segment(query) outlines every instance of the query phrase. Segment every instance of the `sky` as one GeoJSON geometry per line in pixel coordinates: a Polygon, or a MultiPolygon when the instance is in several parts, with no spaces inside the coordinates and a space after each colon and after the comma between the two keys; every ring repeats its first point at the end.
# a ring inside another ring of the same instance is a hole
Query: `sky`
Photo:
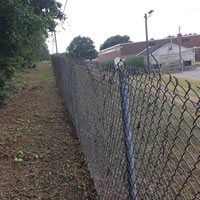
{"type": "MultiPolygon", "coordinates": [[[[115,35],[126,35],[130,36],[131,41],[135,42],[144,41],[145,39],[145,29],[144,14],[149,12],[150,10],[154,10],[152,16],[148,18],[148,30],[149,38],[160,39],[165,38],[170,35],[177,35],[179,27],[180,25],[182,34],[196,33],[200,34],[200,0],[122,0],[68,0],[65,12],[67,19],[62,27],[57,27],[57,35],[58,49],[59,53],[65,52],[67,47],[73,39],[75,37],[79,35],[89,37],[93,40],[96,50],[99,50],[100,45],[108,38],[115,35]]],[[[49,49],[51,53],[55,53],[55,45],[53,41],[53,37],[50,37],[48,41],[49,49]]],[[[64,5],[66,0],[57,0],[60,2],[64,5]]]]}

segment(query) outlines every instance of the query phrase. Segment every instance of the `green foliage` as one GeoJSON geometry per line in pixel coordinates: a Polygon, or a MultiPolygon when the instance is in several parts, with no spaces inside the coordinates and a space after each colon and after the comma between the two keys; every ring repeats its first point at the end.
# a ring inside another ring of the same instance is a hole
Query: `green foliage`
{"type": "Polygon", "coordinates": [[[118,35],[114,36],[113,36],[109,38],[100,46],[100,50],[102,50],[118,44],[125,43],[130,41],[130,37],[126,35],[122,36],[118,35]]]}
{"type": "Polygon", "coordinates": [[[145,69],[144,57],[142,56],[128,56],[125,60],[126,65],[132,67],[134,67],[140,69],[145,69]]]}
{"type": "Polygon", "coordinates": [[[101,65],[102,69],[105,70],[111,69],[114,65],[114,60],[106,60],[102,62],[101,65]]]}
{"type": "Polygon", "coordinates": [[[50,54],[47,46],[46,43],[41,43],[43,44],[39,47],[41,48],[40,51],[41,52],[40,55],[40,61],[49,61],[50,59],[50,54]]]}
{"type": "Polygon", "coordinates": [[[70,56],[79,59],[91,59],[89,60],[96,58],[98,54],[96,50],[93,42],[89,37],[84,37],[78,36],[74,38],[70,44],[67,50],[68,50],[69,57],[70,56]]]}
{"type": "Polygon", "coordinates": [[[103,65],[114,65],[114,60],[106,60],[101,63],[103,65]]]}
{"type": "MultiPolygon", "coordinates": [[[[145,70],[146,68],[146,66],[144,62],[144,57],[142,56],[128,56],[125,60],[126,66],[129,67],[134,68],[141,69],[145,70]]],[[[114,65],[114,60],[106,60],[102,62],[101,65],[102,69],[106,70],[112,68],[114,65]]]]}
{"type": "Polygon", "coordinates": [[[0,104],[5,103],[9,95],[5,93],[7,84],[11,79],[13,75],[16,70],[20,70],[26,68],[30,68],[34,67],[36,62],[40,60],[49,60],[49,53],[46,46],[45,41],[49,31],[54,31],[55,28],[59,20],[63,21],[65,17],[61,10],[61,4],[55,1],[51,0],[40,0],[42,1],[34,0],[1,0],[0,7],[0,74],[0,104]]]}
{"type": "Polygon", "coordinates": [[[14,158],[15,163],[20,163],[24,161],[23,159],[24,157],[24,152],[21,150],[20,149],[17,153],[17,157],[16,155],[14,158]]]}

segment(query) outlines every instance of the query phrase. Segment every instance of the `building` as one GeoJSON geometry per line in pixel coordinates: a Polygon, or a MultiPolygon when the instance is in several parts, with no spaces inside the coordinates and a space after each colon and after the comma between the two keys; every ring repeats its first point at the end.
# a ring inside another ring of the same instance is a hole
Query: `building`
{"type": "MultiPolygon", "coordinates": [[[[158,68],[158,64],[161,67],[162,71],[171,71],[178,70],[178,68],[176,67],[180,66],[180,49],[179,49],[181,46],[181,58],[183,67],[187,69],[187,68],[190,69],[192,65],[193,67],[195,64],[195,53],[194,49],[190,48],[187,48],[171,42],[164,45],[160,45],[152,46],[149,48],[149,61],[152,67],[153,66],[155,67],[153,68],[158,68]]],[[[147,49],[146,49],[136,55],[147,57],[147,49]]],[[[147,59],[144,60],[147,61],[147,59]]]]}
{"type": "MultiPolygon", "coordinates": [[[[144,41],[140,42],[138,42],[132,43],[132,42],[121,44],[116,45],[112,47],[105,49],[99,52],[99,62],[101,62],[107,60],[111,60],[115,58],[115,57],[119,57],[124,58],[131,55],[137,55],[141,52],[146,49],[146,42],[144,41]]],[[[181,46],[188,48],[195,49],[195,57],[196,61],[200,61],[200,35],[187,35],[181,37],[181,46]]],[[[179,37],[170,37],[166,39],[152,40],[149,41],[149,47],[162,46],[167,44],[171,42],[175,44],[179,45],[179,37]]]]}

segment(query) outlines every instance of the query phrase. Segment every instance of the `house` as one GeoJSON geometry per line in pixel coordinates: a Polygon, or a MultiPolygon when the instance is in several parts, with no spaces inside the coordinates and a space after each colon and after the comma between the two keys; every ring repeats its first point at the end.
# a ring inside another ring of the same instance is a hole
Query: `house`
{"type": "MultiPolygon", "coordinates": [[[[154,66],[154,68],[157,68],[158,66],[159,65],[163,71],[168,71],[177,70],[177,67],[180,66],[180,49],[178,48],[181,48],[181,59],[183,67],[188,68],[195,65],[195,53],[194,49],[190,48],[183,47],[171,42],[168,43],[164,45],[160,45],[152,46],[149,48],[149,61],[152,66],[154,66]]],[[[147,49],[145,49],[138,54],[136,55],[147,57],[147,49]]],[[[147,59],[144,60],[147,61],[147,59]]]]}
{"type": "MultiPolygon", "coordinates": [[[[146,46],[146,42],[144,41],[140,42],[136,42],[134,43],[130,42],[122,44],[119,44],[103,50],[99,52],[99,57],[98,55],[99,62],[101,62],[105,60],[111,60],[115,58],[115,57],[119,57],[124,58],[131,55],[136,55],[140,53],[141,51],[145,50],[146,46]]],[[[181,46],[185,47],[186,48],[191,48],[195,49],[195,57],[196,61],[200,61],[200,35],[184,35],[186,36],[181,36],[181,46]]],[[[178,35],[177,37],[171,37],[164,39],[154,40],[150,40],[149,43],[149,47],[158,46],[162,46],[167,44],[171,42],[175,44],[180,44],[178,35]]]]}

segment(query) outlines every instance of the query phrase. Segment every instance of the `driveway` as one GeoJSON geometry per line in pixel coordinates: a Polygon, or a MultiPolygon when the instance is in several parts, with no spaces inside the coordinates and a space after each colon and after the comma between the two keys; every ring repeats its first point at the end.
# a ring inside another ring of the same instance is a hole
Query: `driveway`
{"type": "Polygon", "coordinates": [[[200,67],[198,67],[194,70],[186,71],[178,73],[171,74],[176,77],[187,78],[185,79],[189,78],[188,79],[200,80],[200,67]]]}

